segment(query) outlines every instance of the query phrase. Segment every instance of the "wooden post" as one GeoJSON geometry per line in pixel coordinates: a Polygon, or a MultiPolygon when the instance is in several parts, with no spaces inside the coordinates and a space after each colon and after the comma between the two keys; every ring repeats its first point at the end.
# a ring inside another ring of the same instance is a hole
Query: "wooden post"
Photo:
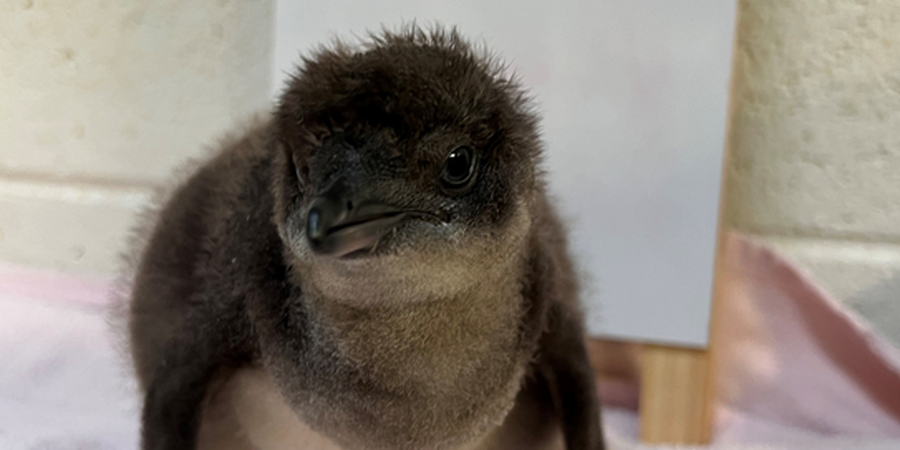
{"type": "Polygon", "coordinates": [[[706,350],[689,349],[656,345],[645,345],[642,350],[641,359],[640,428],[640,439],[646,443],[685,444],[707,444],[710,439],[712,420],[712,383],[710,353],[706,350]]]}

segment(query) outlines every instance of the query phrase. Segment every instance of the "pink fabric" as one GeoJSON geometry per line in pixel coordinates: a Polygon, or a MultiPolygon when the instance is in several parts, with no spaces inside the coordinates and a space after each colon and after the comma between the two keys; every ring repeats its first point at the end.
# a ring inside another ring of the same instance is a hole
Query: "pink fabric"
{"type": "MultiPolygon", "coordinates": [[[[721,303],[714,337],[720,350],[716,363],[719,399],[712,450],[900,450],[900,361],[897,350],[812,282],[798,268],[765,247],[734,233],[725,237],[720,286],[725,301],[721,303]]],[[[103,314],[110,287],[109,281],[0,265],[0,396],[0,448],[14,450],[86,448],[95,449],[135,449],[137,440],[139,405],[128,371],[114,351],[103,314]]],[[[607,405],[604,424],[612,450],[663,449],[637,444],[637,383],[620,383],[600,386],[607,405]]]]}
{"type": "Polygon", "coordinates": [[[112,283],[112,279],[96,276],[67,274],[51,270],[32,269],[0,262],[0,295],[52,302],[65,302],[71,304],[104,306],[109,302],[112,283]]]}
{"type": "MultiPolygon", "coordinates": [[[[770,249],[737,233],[725,235],[719,286],[722,301],[718,306],[716,327],[713,334],[718,350],[714,360],[717,384],[717,399],[712,449],[748,449],[835,450],[839,449],[898,450],[900,445],[900,353],[862,320],[831,297],[797,267],[770,249]]],[[[607,431],[615,449],[647,448],[636,443],[638,431],[637,408],[639,394],[637,381],[602,382],[598,387],[605,403],[612,408],[606,411],[607,431]]]]}
{"type": "MultiPolygon", "coordinates": [[[[723,295],[714,336],[721,345],[717,363],[717,379],[722,406],[765,419],[823,434],[843,434],[876,438],[900,438],[900,361],[894,348],[813,282],[796,267],[764,246],[736,234],[728,234],[725,239],[723,272],[721,278],[723,295]]],[[[727,413],[719,426],[728,427],[727,413]]]]}

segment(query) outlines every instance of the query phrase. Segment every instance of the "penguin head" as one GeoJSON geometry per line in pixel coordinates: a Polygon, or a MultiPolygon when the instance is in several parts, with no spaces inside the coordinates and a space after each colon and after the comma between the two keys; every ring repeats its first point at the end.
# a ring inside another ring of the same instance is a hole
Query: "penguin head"
{"type": "Polygon", "coordinates": [[[456,31],[426,31],[411,26],[399,32],[384,32],[355,47],[339,43],[306,57],[281,96],[275,119],[276,173],[275,182],[276,222],[288,248],[300,259],[348,262],[427,251],[439,256],[477,238],[482,244],[508,234],[518,211],[528,204],[539,182],[540,145],[535,118],[526,95],[493,58],[463,40],[456,31]]]}

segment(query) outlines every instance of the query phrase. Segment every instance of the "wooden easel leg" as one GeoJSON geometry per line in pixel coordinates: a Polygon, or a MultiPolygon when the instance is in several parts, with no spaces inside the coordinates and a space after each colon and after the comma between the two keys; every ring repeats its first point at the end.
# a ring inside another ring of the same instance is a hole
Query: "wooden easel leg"
{"type": "Polygon", "coordinates": [[[653,345],[644,345],[641,354],[640,431],[640,437],[643,442],[655,444],[705,444],[709,442],[712,422],[712,383],[710,355],[708,351],[653,345]]]}

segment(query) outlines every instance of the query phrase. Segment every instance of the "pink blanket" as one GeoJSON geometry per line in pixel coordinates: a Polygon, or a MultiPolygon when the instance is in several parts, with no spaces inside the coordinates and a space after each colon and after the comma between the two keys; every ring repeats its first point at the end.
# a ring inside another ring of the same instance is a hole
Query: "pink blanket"
{"type": "MultiPolygon", "coordinates": [[[[720,346],[716,363],[718,399],[712,449],[727,449],[900,449],[900,352],[860,319],[833,299],[798,268],[766,247],[734,232],[725,236],[721,279],[722,301],[713,337],[720,346]]],[[[618,448],[636,448],[637,423],[632,400],[608,412],[610,434],[618,448]]],[[[624,391],[637,386],[600,386],[610,397],[628,400],[635,397],[624,391]]]]}
{"type": "MultiPolygon", "coordinates": [[[[733,233],[726,238],[722,287],[726,295],[714,337],[721,346],[721,357],[717,359],[719,402],[717,409],[713,449],[900,450],[900,354],[868,326],[837,303],[792,265],[761,245],[733,233]]],[[[132,449],[136,447],[138,404],[126,371],[112,347],[104,318],[105,282],[0,265],[0,449],[27,449],[132,449]]],[[[627,404],[609,405],[605,411],[605,426],[613,449],[638,449],[636,413],[627,404]]],[[[618,398],[627,398],[629,386],[606,387],[618,391],[618,398]]]]}

